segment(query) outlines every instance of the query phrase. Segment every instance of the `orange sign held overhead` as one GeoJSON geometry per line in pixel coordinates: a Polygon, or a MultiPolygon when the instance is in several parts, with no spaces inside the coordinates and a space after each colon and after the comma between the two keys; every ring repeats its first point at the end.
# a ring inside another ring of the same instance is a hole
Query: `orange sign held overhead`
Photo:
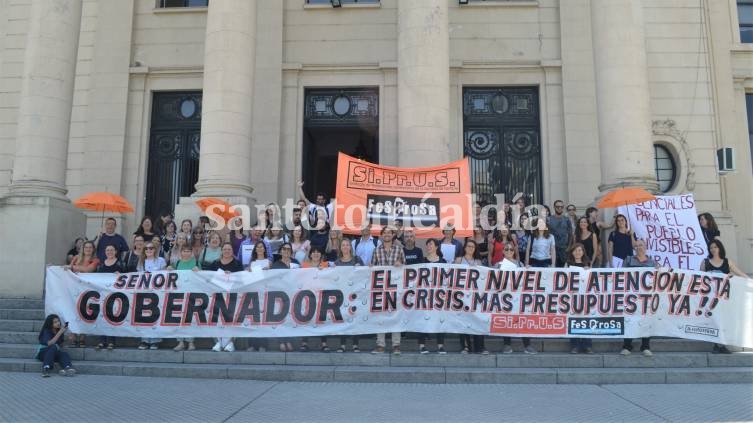
{"type": "Polygon", "coordinates": [[[465,159],[439,166],[423,168],[402,168],[377,165],[340,153],[338,160],[335,224],[348,234],[357,234],[364,225],[364,218],[372,223],[374,232],[378,233],[381,227],[388,224],[402,223],[404,228],[412,228],[418,237],[441,237],[443,228],[450,226],[456,229],[456,236],[471,236],[473,231],[472,205],[468,161],[465,159]]]}

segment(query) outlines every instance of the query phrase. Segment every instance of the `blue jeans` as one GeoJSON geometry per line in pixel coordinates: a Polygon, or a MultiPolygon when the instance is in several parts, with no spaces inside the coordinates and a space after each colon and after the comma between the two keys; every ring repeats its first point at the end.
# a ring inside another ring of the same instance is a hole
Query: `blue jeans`
{"type": "Polygon", "coordinates": [[[61,350],[58,345],[53,345],[53,346],[42,348],[37,355],[37,359],[43,362],[43,366],[52,369],[54,365],[54,362],[59,362],[63,369],[71,366],[71,361],[69,356],[67,352],[61,350]]]}
{"type": "Polygon", "coordinates": [[[588,348],[592,348],[592,339],[590,338],[570,338],[570,344],[571,348],[576,348],[580,350],[584,350],[588,348]]]}

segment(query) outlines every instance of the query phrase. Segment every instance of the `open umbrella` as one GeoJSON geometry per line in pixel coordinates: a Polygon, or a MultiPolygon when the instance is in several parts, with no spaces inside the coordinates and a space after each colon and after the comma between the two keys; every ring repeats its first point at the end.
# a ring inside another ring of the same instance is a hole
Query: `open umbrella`
{"type": "Polygon", "coordinates": [[[220,209],[216,208],[212,211],[219,216],[220,216],[227,222],[236,217],[240,216],[240,213],[236,210],[230,211],[231,204],[221,199],[212,197],[203,198],[195,201],[196,203],[202,211],[202,212],[206,213],[206,211],[210,206],[215,205],[224,206],[219,208],[220,209]]]}
{"type": "Polygon", "coordinates": [[[77,208],[101,212],[104,216],[104,212],[127,213],[132,213],[134,210],[131,204],[126,199],[119,195],[107,192],[91,192],[75,200],[73,203],[77,208]]]}
{"type": "Polygon", "coordinates": [[[597,203],[597,208],[615,208],[629,205],[642,203],[648,201],[655,200],[656,196],[641,188],[633,187],[622,187],[609,192],[597,203]]]}

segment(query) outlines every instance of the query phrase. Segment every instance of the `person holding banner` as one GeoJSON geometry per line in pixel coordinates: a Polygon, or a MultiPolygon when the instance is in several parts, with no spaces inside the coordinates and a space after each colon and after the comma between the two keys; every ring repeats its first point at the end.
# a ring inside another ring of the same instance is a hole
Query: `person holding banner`
{"type": "Polygon", "coordinates": [[[291,269],[300,267],[300,263],[294,258],[292,258],[293,246],[288,242],[286,242],[281,245],[280,250],[280,259],[277,260],[272,264],[271,269],[291,269]]]}
{"type": "Polygon", "coordinates": [[[531,241],[528,245],[526,253],[526,266],[539,267],[554,267],[556,262],[556,251],[555,238],[549,232],[546,221],[542,218],[534,218],[533,221],[534,228],[531,241]]]}
{"type": "Polygon", "coordinates": [[[495,266],[501,262],[505,257],[504,248],[507,244],[512,243],[515,247],[515,258],[518,259],[518,255],[519,253],[517,243],[515,239],[510,232],[509,228],[504,224],[500,229],[489,234],[489,266],[495,266]]]}
{"type": "Polygon", "coordinates": [[[55,314],[50,314],[46,318],[38,336],[39,346],[36,356],[37,359],[43,362],[42,373],[42,377],[49,377],[49,371],[54,367],[54,362],[58,362],[62,368],[60,374],[64,376],[74,376],[77,370],[73,369],[69,354],[61,349],[64,342],[64,335],[67,330],[68,326],[67,322],[63,325],[59,317],[55,314]]]}
{"type": "MultiPolygon", "coordinates": [[[[232,244],[229,242],[224,242],[220,248],[221,250],[220,257],[206,267],[201,266],[203,269],[213,271],[221,270],[228,274],[243,271],[244,269],[243,265],[234,257],[232,244]]],[[[233,338],[224,338],[215,338],[217,343],[213,346],[212,351],[218,352],[222,351],[233,352],[235,349],[233,338]]]]}
{"type": "MultiPolygon", "coordinates": [[[[441,254],[440,245],[440,241],[433,238],[431,238],[426,241],[425,245],[426,251],[423,255],[422,262],[431,264],[438,263],[446,263],[441,254]]],[[[425,333],[418,333],[418,341],[419,353],[424,354],[428,354],[430,351],[425,347],[425,342],[429,335],[425,333]]],[[[437,345],[437,353],[441,355],[447,354],[444,345],[445,333],[436,333],[437,345]]]]}
{"type": "Polygon", "coordinates": [[[404,231],[404,246],[403,248],[406,259],[406,265],[419,264],[423,262],[423,252],[420,248],[416,246],[415,239],[415,232],[411,229],[407,229],[409,230],[404,231]]]}
{"type": "MultiPolygon", "coordinates": [[[[142,272],[154,272],[164,270],[167,268],[167,264],[164,258],[159,256],[159,251],[157,246],[153,242],[149,242],[145,246],[137,266],[137,271],[142,272]]],[[[149,338],[143,337],[137,349],[144,350],[148,349],[153,350],[157,350],[162,339],[160,338],[149,338]]]]}
{"type": "MultiPolygon", "coordinates": [[[[482,262],[480,257],[478,245],[474,239],[467,238],[463,247],[464,252],[463,256],[456,258],[454,263],[470,266],[480,266],[482,262]]],[[[483,355],[488,355],[489,353],[484,344],[484,335],[472,335],[462,334],[460,338],[461,344],[461,354],[467,354],[471,352],[479,353],[483,355]]]]}
{"type": "MultiPolygon", "coordinates": [[[[381,231],[381,237],[382,243],[376,247],[373,254],[371,264],[373,266],[402,266],[405,262],[404,252],[402,246],[393,241],[397,231],[393,226],[384,226],[381,231]]],[[[391,334],[392,344],[392,352],[395,356],[401,354],[400,346],[401,338],[401,332],[394,332],[391,334]]],[[[371,354],[381,354],[385,352],[385,348],[386,342],[384,333],[377,334],[376,347],[371,354]]]]}
{"type": "MultiPolygon", "coordinates": [[[[591,268],[593,260],[587,254],[585,244],[576,241],[568,250],[568,259],[565,267],[578,267],[587,270],[591,268]]],[[[581,352],[588,354],[593,354],[592,345],[592,340],[589,338],[570,338],[571,354],[577,354],[581,352]]],[[[582,217],[578,222],[578,229],[583,230],[582,224],[585,220],[587,230],[588,223],[586,218],[582,217]]],[[[577,234],[575,238],[579,238],[577,234]]]]}
{"type": "Polygon", "coordinates": [[[342,232],[338,230],[330,230],[328,236],[328,240],[325,247],[325,259],[330,262],[334,262],[338,259],[342,237],[342,232]]]}
{"type": "Polygon", "coordinates": [[[610,233],[608,240],[608,249],[607,266],[616,267],[626,267],[623,263],[625,259],[633,254],[634,243],[636,237],[632,230],[628,227],[627,218],[621,214],[616,214],[614,220],[616,229],[610,233]]]}
{"type": "MultiPolygon", "coordinates": [[[[359,257],[353,255],[352,246],[350,241],[346,239],[341,239],[338,257],[334,264],[335,267],[344,266],[363,266],[363,263],[359,257]]],[[[360,352],[359,343],[359,338],[356,334],[351,337],[352,341],[352,350],[355,354],[360,352]]],[[[340,347],[335,351],[339,353],[345,353],[348,336],[340,336],[340,347]]]]}
{"type": "MultiPolygon", "coordinates": [[[[96,272],[99,273],[119,273],[124,271],[124,265],[118,258],[118,252],[115,245],[108,245],[105,249],[105,259],[98,265],[96,272]]],[[[115,348],[115,338],[108,336],[100,336],[100,341],[96,347],[97,351],[106,347],[109,351],[115,348]]]]}
{"type": "MultiPolygon", "coordinates": [[[[301,264],[301,268],[307,268],[324,269],[330,267],[330,262],[323,260],[324,256],[323,248],[317,245],[312,245],[309,252],[309,257],[301,264]]],[[[330,352],[330,349],[327,344],[327,339],[325,336],[320,337],[320,352],[330,352]]],[[[299,349],[300,352],[305,352],[309,351],[308,341],[308,337],[302,337],[299,349]]]]}
{"type": "MultiPolygon", "coordinates": [[[[646,245],[643,239],[637,239],[634,243],[635,255],[628,255],[622,263],[622,267],[632,268],[639,267],[650,267],[659,268],[659,265],[650,257],[646,253],[646,245]]],[[[643,337],[641,340],[641,345],[640,349],[644,357],[651,357],[653,354],[650,349],[650,337],[643,337]]],[[[620,355],[630,355],[632,351],[632,339],[625,337],[620,355]]],[[[620,223],[616,221],[618,229],[620,228],[620,223]]]]}
{"type": "MultiPolygon", "coordinates": [[[[91,273],[96,272],[100,262],[96,255],[96,248],[94,242],[90,241],[85,241],[82,248],[82,252],[74,258],[69,267],[74,273],[91,273]]],[[[86,347],[86,338],[84,334],[78,334],[75,339],[73,347],[86,347]]]]}
{"type": "MultiPolygon", "coordinates": [[[[737,267],[735,263],[730,260],[726,257],[726,251],[724,246],[720,240],[714,238],[708,243],[709,253],[708,257],[702,262],[700,270],[712,273],[721,273],[727,275],[733,275],[748,278],[748,275],[743,272],[737,267]]],[[[724,345],[714,343],[712,353],[717,354],[731,354],[731,351],[724,345]]]]}
{"type": "MultiPolygon", "coordinates": [[[[517,253],[518,253],[516,244],[512,242],[507,242],[503,248],[504,257],[499,266],[503,268],[510,266],[517,268],[521,268],[524,267],[523,263],[518,260],[517,253]]],[[[531,341],[529,337],[522,337],[521,339],[524,348],[523,352],[526,354],[537,354],[537,350],[531,346],[531,341]]],[[[503,345],[502,354],[513,354],[513,349],[511,345],[511,337],[503,337],[503,345]]]]}
{"type": "Polygon", "coordinates": [[[379,243],[378,239],[371,235],[371,225],[367,220],[364,226],[361,230],[361,236],[352,241],[352,247],[355,255],[361,258],[362,261],[366,264],[371,263],[374,251],[379,243]]]}

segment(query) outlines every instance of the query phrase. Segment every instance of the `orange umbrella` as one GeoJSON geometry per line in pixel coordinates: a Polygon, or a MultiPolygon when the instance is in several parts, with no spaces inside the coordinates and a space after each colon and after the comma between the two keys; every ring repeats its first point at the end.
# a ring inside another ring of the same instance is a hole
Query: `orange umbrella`
{"type": "Polygon", "coordinates": [[[218,198],[208,197],[197,200],[196,199],[196,203],[202,211],[206,213],[206,211],[210,206],[215,205],[224,206],[217,209],[216,207],[212,212],[222,217],[227,223],[234,218],[240,216],[239,210],[230,211],[231,204],[225,201],[218,198]]]}
{"type": "Polygon", "coordinates": [[[655,200],[656,196],[643,189],[635,187],[624,187],[612,191],[606,194],[597,204],[597,208],[615,208],[628,205],[642,203],[648,201],[655,200]]]}
{"type": "Polygon", "coordinates": [[[134,211],[133,207],[126,199],[119,195],[107,192],[92,192],[87,194],[86,194],[74,201],[73,203],[77,208],[95,211],[100,211],[104,216],[104,212],[131,213],[134,211]]]}

